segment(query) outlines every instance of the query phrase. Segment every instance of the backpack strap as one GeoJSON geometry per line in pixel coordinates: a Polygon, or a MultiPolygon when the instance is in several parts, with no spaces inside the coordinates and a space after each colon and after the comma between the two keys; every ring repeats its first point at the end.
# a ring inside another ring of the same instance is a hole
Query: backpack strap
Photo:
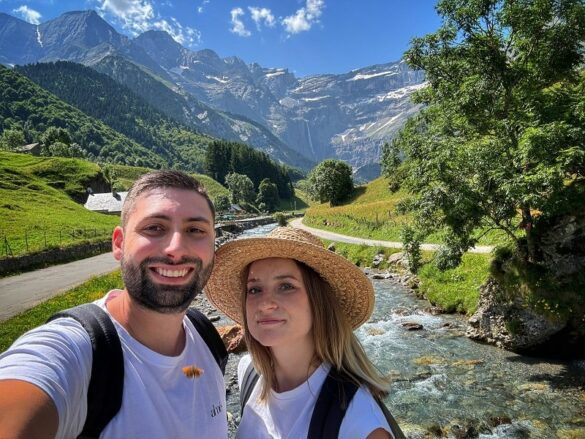
{"type": "Polygon", "coordinates": [[[228,354],[224,344],[215,327],[211,321],[201,312],[193,308],[188,308],[187,312],[187,316],[194,326],[197,331],[203,339],[211,352],[221,370],[222,374],[225,375],[225,369],[228,358],[228,354]]]}
{"type": "Polygon", "coordinates": [[[391,428],[394,439],[407,439],[396,421],[382,400],[378,398],[374,398],[377,403],[382,411],[388,423],[391,428]]]}
{"type": "MultiPolygon", "coordinates": [[[[340,427],[349,405],[358,390],[359,386],[349,378],[346,374],[336,370],[332,367],[320,391],[311,419],[307,439],[332,438],[337,438],[339,435],[340,427]]],[[[374,398],[382,411],[391,429],[394,439],[406,439],[398,424],[382,401],[378,398],[374,398]]]]}
{"type": "Polygon", "coordinates": [[[339,434],[340,426],[350,402],[358,389],[358,386],[343,374],[332,367],[320,391],[312,414],[307,439],[332,438],[337,438],[339,434]]]}
{"type": "Polygon", "coordinates": [[[89,335],[92,345],[92,365],[87,398],[88,403],[86,420],[82,431],[79,437],[93,437],[98,438],[101,432],[120,409],[122,402],[124,374],[124,367],[122,350],[119,338],[114,325],[107,313],[96,304],[88,303],[59,312],[50,317],[48,321],[64,317],[72,318],[79,322],[89,335]]]}
{"type": "Polygon", "coordinates": [[[254,367],[252,361],[248,366],[245,372],[242,380],[242,384],[240,390],[240,401],[241,415],[243,414],[244,408],[251,395],[252,392],[260,376],[254,367]]]}

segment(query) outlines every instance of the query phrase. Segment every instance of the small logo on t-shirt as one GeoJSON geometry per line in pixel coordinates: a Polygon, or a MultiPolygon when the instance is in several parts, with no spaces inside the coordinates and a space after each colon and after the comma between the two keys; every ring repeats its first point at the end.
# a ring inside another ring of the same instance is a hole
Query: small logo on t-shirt
{"type": "Polygon", "coordinates": [[[220,404],[216,406],[217,405],[212,404],[211,415],[211,417],[215,417],[216,416],[222,412],[222,408],[221,403],[220,404]]]}

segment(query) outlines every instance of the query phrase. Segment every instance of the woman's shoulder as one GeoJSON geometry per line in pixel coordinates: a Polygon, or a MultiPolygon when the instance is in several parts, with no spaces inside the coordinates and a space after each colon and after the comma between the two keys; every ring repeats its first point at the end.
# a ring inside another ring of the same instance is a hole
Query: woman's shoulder
{"type": "Polygon", "coordinates": [[[245,373],[249,365],[252,364],[252,359],[250,355],[251,354],[245,354],[240,360],[238,364],[237,374],[238,376],[238,383],[240,387],[245,373]]]}
{"type": "Polygon", "coordinates": [[[369,391],[365,386],[361,386],[356,392],[349,405],[341,425],[339,437],[342,438],[367,437],[367,435],[376,429],[381,428],[391,432],[389,424],[385,417],[383,412],[378,403],[369,391]]]}

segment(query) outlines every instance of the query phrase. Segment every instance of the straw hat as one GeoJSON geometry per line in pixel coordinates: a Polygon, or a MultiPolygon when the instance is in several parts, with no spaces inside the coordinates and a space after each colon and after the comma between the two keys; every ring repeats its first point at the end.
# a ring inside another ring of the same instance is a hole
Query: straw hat
{"type": "Polygon", "coordinates": [[[239,324],[243,323],[240,302],[242,292],[245,288],[243,276],[245,268],[254,261],[267,258],[289,258],[302,262],[316,271],[332,288],[353,329],[355,329],[367,321],[373,311],[374,303],[374,292],[372,284],[364,273],[355,265],[343,257],[324,248],[320,240],[308,232],[297,228],[285,227],[277,227],[266,237],[234,240],[223,245],[217,250],[214,268],[205,290],[206,296],[213,305],[239,324]]]}

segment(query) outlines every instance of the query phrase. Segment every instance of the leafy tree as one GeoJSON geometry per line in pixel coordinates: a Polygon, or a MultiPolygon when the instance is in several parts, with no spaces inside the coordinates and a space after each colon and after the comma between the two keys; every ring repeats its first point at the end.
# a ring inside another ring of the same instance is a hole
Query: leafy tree
{"type": "Polygon", "coordinates": [[[537,259],[539,246],[536,230],[540,220],[555,214],[566,201],[572,186],[583,185],[585,166],[585,77],[580,69],[584,62],[585,7],[581,0],[485,0],[479,1],[441,0],[436,7],[444,23],[436,32],[413,40],[405,58],[411,67],[424,70],[429,85],[416,94],[415,101],[426,105],[419,115],[409,120],[392,144],[384,148],[382,167],[387,177],[399,170],[403,173],[403,184],[414,196],[402,205],[403,210],[414,212],[418,229],[424,233],[439,229],[444,229],[448,251],[442,253],[441,265],[446,268],[458,263],[463,252],[476,243],[478,230],[489,228],[503,230],[515,244],[524,262],[533,262],[537,259]],[[402,165],[395,160],[398,149],[405,155],[402,165]]]}
{"type": "Polygon", "coordinates": [[[67,129],[56,127],[51,125],[41,136],[41,142],[47,147],[51,146],[54,142],[59,142],[66,145],[70,145],[72,142],[71,137],[67,129]]]}
{"type": "Polygon", "coordinates": [[[230,191],[233,203],[248,202],[253,202],[255,195],[254,190],[254,186],[251,180],[248,176],[242,174],[234,173],[230,173],[225,178],[227,187],[230,191]]]}
{"type": "Polygon", "coordinates": [[[231,205],[230,199],[228,195],[223,194],[219,194],[214,200],[214,204],[215,208],[218,212],[224,212],[228,211],[231,205]]]}
{"type": "Polygon", "coordinates": [[[256,203],[259,207],[262,203],[265,210],[270,212],[275,210],[279,203],[279,198],[277,186],[272,182],[266,178],[260,183],[258,191],[258,195],[256,199],[256,203]]]}
{"type": "Polygon", "coordinates": [[[11,150],[15,150],[16,148],[25,144],[25,139],[24,135],[22,131],[17,129],[7,129],[2,132],[2,136],[0,138],[0,149],[11,150]]]}
{"type": "Polygon", "coordinates": [[[353,189],[352,171],[350,166],[344,162],[339,160],[329,159],[318,164],[309,174],[308,179],[309,195],[314,199],[322,203],[327,201],[333,206],[338,205],[350,195],[353,189]]]}

